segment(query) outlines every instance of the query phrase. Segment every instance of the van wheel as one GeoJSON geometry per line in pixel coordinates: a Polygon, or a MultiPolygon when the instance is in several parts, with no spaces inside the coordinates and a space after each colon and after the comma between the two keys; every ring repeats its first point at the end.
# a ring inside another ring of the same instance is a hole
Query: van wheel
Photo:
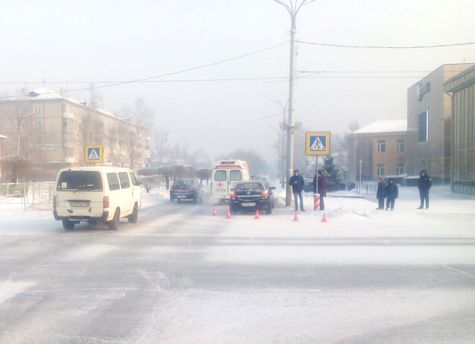
{"type": "Polygon", "coordinates": [[[119,208],[117,208],[114,214],[114,216],[112,220],[107,222],[108,227],[111,229],[117,230],[119,226],[120,222],[120,212],[119,208]]]}
{"type": "Polygon", "coordinates": [[[138,207],[137,203],[135,203],[134,208],[132,214],[128,216],[128,222],[131,223],[136,223],[138,219],[138,207]]]}
{"type": "Polygon", "coordinates": [[[74,229],[75,223],[69,220],[62,220],[63,228],[66,230],[72,230],[74,229]]]}

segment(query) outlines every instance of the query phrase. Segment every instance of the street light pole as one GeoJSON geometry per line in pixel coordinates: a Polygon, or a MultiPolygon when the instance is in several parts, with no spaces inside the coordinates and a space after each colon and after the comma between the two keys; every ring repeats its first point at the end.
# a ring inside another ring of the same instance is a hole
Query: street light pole
{"type": "Polygon", "coordinates": [[[288,0],[287,3],[282,0],[273,0],[277,3],[285,7],[289,14],[291,19],[290,34],[290,60],[289,83],[288,119],[287,126],[287,150],[286,192],[286,207],[290,206],[291,202],[291,189],[289,184],[289,180],[294,168],[294,120],[293,115],[294,109],[293,104],[294,90],[293,88],[295,76],[294,59],[295,53],[296,18],[303,5],[316,0],[288,0]]]}

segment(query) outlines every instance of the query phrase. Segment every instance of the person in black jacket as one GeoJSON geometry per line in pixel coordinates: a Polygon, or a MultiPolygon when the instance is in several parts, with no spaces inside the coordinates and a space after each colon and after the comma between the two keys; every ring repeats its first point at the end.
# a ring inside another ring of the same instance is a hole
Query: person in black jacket
{"type": "Polygon", "coordinates": [[[378,200],[378,210],[384,210],[384,200],[385,202],[386,195],[385,191],[386,185],[383,179],[382,178],[378,178],[378,186],[376,196],[378,200]]]}
{"type": "Polygon", "coordinates": [[[314,177],[313,180],[314,194],[318,193],[320,196],[320,209],[318,210],[325,210],[325,206],[324,199],[327,195],[328,183],[328,179],[326,174],[324,170],[319,169],[317,173],[314,177]],[[318,185],[318,191],[317,188],[317,183],[318,185]]]}
{"type": "Polygon", "coordinates": [[[418,180],[418,186],[420,197],[420,205],[417,209],[423,209],[424,207],[424,200],[426,209],[429,208],[429,191],[431,187],[432,183],[432,181],[425,170],[420,171],[420,176],[418,180]]]}
{"type": "Polygon", "coordinates": [[[299,207],[298,206],[298,200],[300,200],[300,209],[301,211],[305,211],[303,205],[303,198],[302,193],[304,185],[304,181],[303,177],[299,174],[299,170],[295,168],[293,176],[289,179],[289,184],[292,188],[293,195],[294,197],[295,207],[295,211],[298,211],[299,207]]]}
{"type": "Polygon", "coordinates": [[[398,188],[393,178],[390,178],[388,184],[385,189],[386,199],[386,210],[391,209],[391,212],[394,208],[396,198],[398,198],[398,188]]]}

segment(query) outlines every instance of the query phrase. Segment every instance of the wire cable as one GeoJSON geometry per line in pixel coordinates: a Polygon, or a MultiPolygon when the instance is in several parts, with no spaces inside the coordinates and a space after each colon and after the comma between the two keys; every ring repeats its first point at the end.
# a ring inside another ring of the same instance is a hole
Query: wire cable
{"type": "Polygon", "coordinates": [[[426,45],[402,46],[388,46],[382,45],[384,46],[374,45],[355,45],[339,44],[319,42],[313,42],[309,41],[297,40],[297,43],[320,46],[341,48],[345,48],[368,49],[420,49],[441,48],[461,46],[475,45],[475,42],[466,42],[446,44],[426,45]]]}

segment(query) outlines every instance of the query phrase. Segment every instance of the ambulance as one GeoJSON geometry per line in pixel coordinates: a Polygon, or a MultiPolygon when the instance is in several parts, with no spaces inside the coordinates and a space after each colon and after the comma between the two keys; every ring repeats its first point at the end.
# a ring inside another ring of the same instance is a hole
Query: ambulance
{"type": "Polygon", "coordinates": [[[226,160],[221,160],[216,163],[211,175],[211,191],[213,200],[221,203],[229,200],[231,191],[236,183],[250,180],[249,168],[247,161],[228,159],[226,160]]]}

